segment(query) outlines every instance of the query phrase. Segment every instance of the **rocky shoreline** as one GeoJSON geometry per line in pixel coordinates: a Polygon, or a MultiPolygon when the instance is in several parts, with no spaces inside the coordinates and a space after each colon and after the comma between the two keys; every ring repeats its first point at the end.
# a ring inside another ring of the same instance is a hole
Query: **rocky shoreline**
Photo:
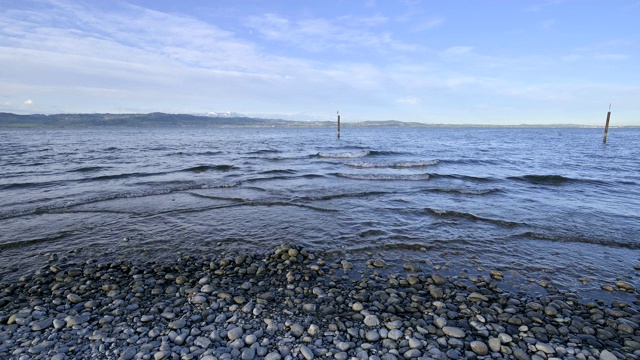
{"type": "MultiPolygon", "coordinates": [[[[16,282],[0,283],[0,358],[21,359],[269,359],[541,359],[640,359],[640,313],[635,305],[620,301],[610,303],[584,303],[577,295],[549,287],[543,297],[505,291],[500,286],[501,272],[495,271],[483,276],[446,277],[408,263],[396,274],[386,273],[383,259],[371,259],[360,271],[344,260],[330,263],[297,246],[285,244],[266,254],[254,254],[181,257],[171,262],[116,261],[108,263],[94,261],[76,262],[50,255],[48,264],[39,271],[16,282]]],[[[637,291],[621,282],[619,289],[631,292],[637,291]]]]}

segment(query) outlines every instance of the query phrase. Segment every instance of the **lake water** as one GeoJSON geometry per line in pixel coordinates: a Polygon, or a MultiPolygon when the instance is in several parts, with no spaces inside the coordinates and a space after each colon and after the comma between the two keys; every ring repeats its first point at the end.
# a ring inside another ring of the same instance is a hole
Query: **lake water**
{"type": "Polygon", "coordinates": [[[357,261],[382,255],[387,262],[401,265],[407,261],[454,274],[499,269],[511,277],[535,281],[550,280],[556,285],[585,294],[597,293],[600,286],[622,279],[640,287],[636,265],[640,264],[640,129],[610,129],[608,144],[602,144],[602,129],[459,128],[344,128],[339,141],[333,128],[249,128],[239,129],[199,128],[0,130],[0,279],[8,280],[42,267],[49,252],[80,259],[145,258],[171,257],[179,254],[270,249],[285,241],[295,243],[316,251],[357,261]]]}

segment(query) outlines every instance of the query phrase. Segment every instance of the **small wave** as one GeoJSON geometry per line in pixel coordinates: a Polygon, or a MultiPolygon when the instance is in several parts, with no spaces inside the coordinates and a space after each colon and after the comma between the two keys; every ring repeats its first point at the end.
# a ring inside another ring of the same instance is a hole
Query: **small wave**
{"type": "Polygon", "coordinates": [[[167,173],[165,172],[160,172],[156,173],[124,173],[120,174],[108,175],[99,176],[87,179],[82,180],[84,181],[101,181],[121,179],[141,177],[146,177],[150,176],[163,175],[167,173]]]}
{"type": "Polygon", "coordinates": [[[0,190],[11,190],[31,188],[42,188],[57,185],[61,183],[61,181],[51,181],[47,182],[34,182],[16,183],[12,183],[0,185],[0,190]]]}
{"type": "Polygon", "coordinates": [[[426,192],[448,193],[468,195],[484,195],[492,193],[500,192],[500,189],[463,189],[441,188],[432,188],[430,189],[425,189],[426,192]]]}
{"type": "Polygon", "coordinates": [[[253,207],[297,207],[316,211],[321,212],[337,212],[338,210],[313,206],[309,205],[280,201],[248,201],[246,202],[218,206],[218,208],[225,208],[246,207],[244,206],[253,207]]]}
{"type": "Polygon", "coordinates": [[[361,198],[388,194],[387,192],[369,191],[369,192],[350,193],[334,194],[328,195],[312,196],[298,198],[301,200],[314,201],[326,201],[335,199],[348,198],[361,198]]]}
{"type": "Polygon", "coordinates": [[[517,176],[512,177],[508,177],[508,179],[513,180],[525,182],[538,185],[560,185],[572,183],[580,183],[601,184],[605,184],[607,183],[599,180],[589,179],[578,179],[564,176],[560,175],[538,175],[533,174],[529,175],[517,176]]]}
{"type": "Polygon", "coordinates": [[[295,170],[289,169],[276,169],[272,170],[269,170],[260,172],[259,174],[267,175],[274,174],[295,174],[296,172],[295,170]]]}
{"type": "Polygon", "coordinates": [[[65,232],[49,237],[32,239],[5,243],[0,244],[0,250],[5,250],[19,248],[42,243],[50,243],[68,236],[72,232],[65,232]]]}
{"type": "Polygon", "coordinates": [[[107,147],[109,148],[105,148],[103,151],[107,152],[111,152],[121,150],[117,147],[107,147]]]}
{"type": "Polygon", "coordinates": [[[452,179],[469,181],[480,182],[492,182],[496,180],[492,178],[482,177],[480,177],[467,175],[449,174],[438,174],[432,173],[431,176],[433,178],[439,178],[452,179]]]}
{"type": "Polygon", "coordinates": [[[270,154],[277,153],[281,152],[279,150],[269,149],[262,149],[260,150],[248,152],[248,154],[270,154]]]}
{"type": "Polygon", "coordinates": [[[574,179],[566,177],[559,175],[523,175],[525,176],[510,177],[507,179],[528,182],[533,184],[554,185],[559,185],[570,182],[574,181],[574,179]]]}
{"type": "Polygon", "coordinates": [[[363,238],[370,237],[375,237],[384,236],[388,234],[384,231],[376,229],[371,229],[373,230],[368,230],[360,233],[359,236],[359,237],[363,238]]]}
{"type": "Polygon", "coordinates": [[[73,200],[66,200],[30,209],[18,211],[0,212],[0,220],[15,218],[37,214],[42,214],[64,210],[80,206],[120,199],[139,198],[169,194],[178,192],[205,189],[228,188],[237,187],[243,184],[240,180],[234,182],[212,183],[188,182],[190,183],[180,182],[168,182],[161,187],[133,192],[115,193],[97,195],[73,200]]]}
{"type": "Polygon", "coordinates": [[[452,218],[469,219],[467,220],[486,222],[502,226],[510,227],[514,227],[524,225],[526,225],[521,223],[503,220],[497,219],[488,218],[479,216],[469,213],[465,212],[461,212],[446,210],[441,210],[429,208],[424,209],[433,215],[443,218],[452,218]]]}
{"type": "Polygon", "coordinates": [[[372,156],[392,156],[402,155],[406,154],[402,152],[388,151],[381,151],[371,150],[373,151],[369,151],[369,155],[372,156]]]}
{"type": "Polygon", "coordinates": [[[273,172],[265,172],[260,174],[266,175],[270,175],[270,176],[250,178],[244,180],[244,182],[249,183],[253,183],[266,181],[283,180],[288,180],[301,178],[308,179],[324,178],[324,175],[315,174],[293,175],[289,175],[292,173],[284,172],[280,172],[277,171],[273,172]]]}
{"type": "Polygon", "coordinates": [[[307,174],[300,176],[301,178],[312,179],[322,178],[326,177],[324,175],[316,174],[307,174]]]}
{"type": "Polygon", "coordinates": [[[386,163],[360,162],[352,162],[347,164],[348,166],[358,168],[420,168],[437,165],[439,161],[435,160],[429,161],[413,161],[390,163],[386,163]]]}
{"type": "Polygon", "coordinates": [[[496,165],[500,163],[495,160],[485,159],[444,159],[440,162],[451,164],[459,164],[478,165],[482,164],[489,165],[496,165]]]}
{"type": "Polygon", "coordinates": [[[424,173],[426,174],[354,174],[336,173],[335,176],[345,178],[356,180],[386,181],[416,181],[427,180],[430,178],[430,174],[424,173]]]}
{"type": "Polygon", "coordinates": [[[624,248],[634,250],[640,250],[640,243],[630,242],[624,242],[612,241],[599,238],[592,238],[570,235],[566,236],[562,236],[532,232],[528,231],[514,236],[517,238],[523,238],[541,240],[553,242],[562,242],[581,243],[605,246],[610,247],[624,248]]]}
{"type": "Polygon", "coordinates": [[[82,173],[89,172],[94,172],[106,169],[106,167],[96,166],[91,166],[87,167],[83,167],[68,171],[71,172],[78,172],[82,173]]]}
{"type": "Polygon", "coordinates": [[[174,153],[166,154],[169,156],[210,156],[219,155],[223,153],[220,151],[214,151],[194,152],[195,153],[179,151],[174,153]]]}
{"type": "Polygon", "coordinates": [[[201,166],[197,166],[181,170],[183,172],[193,172],[197,173],[209,171],[229,171],[234,169],[236,168],[232,165],[199,165],[201,166]]]}
{"type": "Polygon", "coordinates": [[[317,157],[326,158],[353,158],[364,157],[370,154],[371,152],[367,150],[356,150],[358,151],[344,152],[338,152],[334,153],[320,152],[313,156],[317,157]]]}

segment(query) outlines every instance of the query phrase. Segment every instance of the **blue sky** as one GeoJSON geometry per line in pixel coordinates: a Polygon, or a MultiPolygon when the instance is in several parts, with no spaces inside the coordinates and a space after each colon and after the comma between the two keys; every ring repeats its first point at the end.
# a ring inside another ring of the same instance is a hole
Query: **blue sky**
{"type": "Polygon", "coordinates": [[[601,125],[612,102],[612,125],[640,125],[640,0],[582,1],[421,1],[417,0],[307,1],[244,1],[146,0],[128,1],[0,0],[0,112],[31,113],[87,112],[142,113],[158,111],[180,113],[236,112],[249,115],[304,120],[333,120],[338,109],[344,120],[400,120],[432,123],[535,124],[564,123],[601,125]]]}

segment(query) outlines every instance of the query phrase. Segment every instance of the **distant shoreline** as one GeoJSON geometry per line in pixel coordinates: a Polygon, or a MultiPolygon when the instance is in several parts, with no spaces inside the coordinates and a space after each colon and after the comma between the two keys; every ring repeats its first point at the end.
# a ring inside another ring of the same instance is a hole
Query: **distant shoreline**
{"type": "MultiPolygon", "coordinates": [[[[125,127],[203,127],[226,128],[332,128],[336,126],[336,121],[301,121],[277,119],[269,119],[238,116],[214,116],[183,114],[173,114],[156,112],[145,114],[111,114],[107,113],[97,114],[36,114],[22,115],[10,113],[0,113],[0,128],[80,128],[125,127]]],[[[538,125],[532,124],[504,125],[478,124],[451,124],[408,122],[393,120],[377,121],[342,122],[342,128],[357,128],[361,127],[372,128],[603,128],[605,125],[553,124],[538,125]]],[[[640,125],[626,125],[624,126],[611,126],[611,128],[640,128],[640,125]]]]}

